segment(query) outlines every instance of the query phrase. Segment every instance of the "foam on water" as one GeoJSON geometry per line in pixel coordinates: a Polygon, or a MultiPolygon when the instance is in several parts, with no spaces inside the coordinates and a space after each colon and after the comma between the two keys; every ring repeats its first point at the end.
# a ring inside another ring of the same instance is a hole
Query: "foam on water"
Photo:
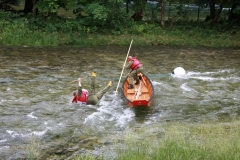
{"type": "Polygon", "coordinates": [[[128,108],[124,108],[122,105],[123,102],[119,95],[109,93],[105,95],[102,98],[99,103],[99,108],[97,108],[97,111],[87,116],[84,121],[83,124],[85,124],[97,126],[96,124],[98,124],[106,122],[110,122],[114,123],[116,127],[124,127],[127,123],[133,119],[134,115],[134,113],[127,107],[128,108]]]}
{"type": "Polygon", "coordinates": [[[215,75],[218,74],[222,75],[222,73],[230,73],[235,71],[231,69],[223,69],[225,70],[220,70],[216,72],[205,72],[201,73],[203,72],[198,72],[190,71],[186,74],[189,76],[196,75],[207,75],[211,74],[215,75]]]}
{"type": "Polygon", "coordinates": [[[187,87],[187,83],[185,83],[181,85],[180,88],[181,88],[185,91],[194,91],[197,92],[195,90],[188,86],[187,87]]]}
{"type": "Polygon", "coordinates": [[[0,151],[2,149],[7,149],[11,147],[7,146],[2,146],[4,147],[0,147],[0,151]]]}
{"type": "Polygon", "coordinates": [[[38,119],[38,117],[34,116],[33,115],[34,112],[31,112],[31,113],[27,115],[29,117],[34,119],[38,119]]]}
{"type": "Polygon", "coordinates": [[[126,125],[129,121],[133,120],[133,119],[135,115],[132,111],[132,110],[129,109],[131,108],[128,108],[124,110],[123,113],[118,116],[117,115],[117,120],[115,126],[117,127],[121,127],[121,128],[125,126],[126,126],[126,125]]]}
{"type": "Polygon", "coordinates": [[[16,131],[6,130],[6,131],[12,138],[21,137],[21,138],[26,137],[30,137],[34,135],[37,136],[42,136],[49,130],[48,126],[45,130],[41,131],[34,131],[27,133],[19,133],[16,131]]]}
{"type": "Polygon", "coordinates": [[[0,140],[0,143],[6,142],[8,140],[6,139],[2,139],[4,140],[0,140]]]}
{"type": "Polygon", "coordinates": [[[46,128],[45,130],[41,131],[34,131],[27,135],[30,136],[34,135],[37,136],[42,136],[50,129],[46,128]]]}
{"type": "Polygon", "coordinates": [[[233,70],[219,70],[221,71],[213,72],[199,72],[189,71],[186,76],[187,79],[197,79],[205,81],[216,81],[220,80],[221,81],[236,80],[240,80],[240,77],[237,77],[229,76],[229,74],[225,75],[221,75],[224,73],[231,73],[235,71],[233,70]],[[216,77],[217,76],[219,77],[216,77]]]}
{"type": "Polygon", "coordinates": [[[162,83],[161,82],[153,81],[152,80],[152,84],[155,86],[156,85],[162,85],[162,83]]]}
{"type": "Polygon", "coordinates": [[[184,76],[180,76],[173,74],[170,75],[175,78],[185,79],[189,78],[187,76],[187,74],[184,76]]]}
{"type": "MultiPolygon", "coordinates": [[[[113,94],[114,87],[103,97],[97,105],[86,105],[72,104],[70,101],[72,97],[72,92],[77,89],[77,83],[73,84],[67,84],[78,77],[84,77],[84,72],[95,68],[98,74],[97,83],[97,87],[102,87],[111,79],[115,88],[119,79],[119,73],[122,67],[121,58],[123,61],[125,57],[122,53],[126,52],[126,47],[110,47],[92,48],[66,48],[30,48],[32,47],[11,49],[0,47],[3,53],[0,57],[2,61],[0,69],[3,73],[0,79],[1,88],[0,95],[2,97],[0,101],[1,118],[0,141],[1,158],[6,159],[10,157],[14,157],[14,159],[21,159],[26,152],[26,145],[30,142],[33,135],[41,140],[41,146],[38,153],[44,152],[49,149],[49,154],[60,153],[64,147],[64,151],[66,155],[75,154],[73,150],[78,149],[86,151],[91,150],[95,153],[103,154],[99,152],[99,148],[109,146],[108,150],[111,152],[114,147],[104,143],[101,146],[95,145],[95,139],[101,143],[102,139],[107,142],[111,136],[120,135],[124,133],[127,128],[135,129],[147,126],[151,129],[154,123],[159,124],[170,121],[191,122],[204,122],[210,119],[235,119],[239,114],[239,76],[239,50],[231,52],[227,50],[221,49],[213,53],[212,49],[182,48],[163,47],[153,46],[148,48],[144,47],[138,47],[132,53],[140,56],[144,65],[145,71],[149,78],[153,80],[155,95],[153,103],[149,110],[137,111],[133,108],[129,108],[120,95],[120,87],[117,95],[113,94]],[[159,74],[160,72],[169,73],[175,65],[181,65],[189,71],[184,78],[172,76],[171,74],[159,74]],[[4,158],[2,152],[6,155],[4,158]],[[89,138],[93,138],[93,142],[89,138]]],[[[90,79],[86,79],[84,85],[89,86],[90,79]]],[[[65,155],[58,155],[65,159],[65,155]]]]}

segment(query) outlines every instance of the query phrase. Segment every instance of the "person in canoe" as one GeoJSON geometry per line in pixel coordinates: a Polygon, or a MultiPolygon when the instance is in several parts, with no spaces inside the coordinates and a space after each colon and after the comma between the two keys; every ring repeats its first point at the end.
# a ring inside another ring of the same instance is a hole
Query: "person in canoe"
{"type": "Polygon", "coordinates": [[[103,96],[110,88],[112,85],[112,81],[109,81],[108,85],[98,92],[96,94],[95,87],[96,72],[91,72],[91,86],[89,91],[85,89],[82,88],[81,79],[82,78],[78,78],[78,91],[73,93],[74,97],[72,101],[73,102],[79,102],[80,100],[80,103],[87,104],[96,105],[103,96]]]}
{"type": "Polygon", "coordinates": [[[128,63],[125,67],[126,69],[130,69],[130,72],[128,74],[130,80],[128,89],[132,89],[134,88],[133,84],[135,79],[136,81],[135,85],[136,83],[136,85],[139,84],[139,80],[138,73],[142,73],[143,71],[143,66],[140,62],[136,57],[129,56],[128,59],[128,63]]]}

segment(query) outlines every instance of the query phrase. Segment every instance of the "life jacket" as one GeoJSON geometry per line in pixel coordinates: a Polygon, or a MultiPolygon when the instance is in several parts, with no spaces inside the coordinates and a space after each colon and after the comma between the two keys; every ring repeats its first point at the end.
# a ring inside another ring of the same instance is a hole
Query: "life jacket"
{"type": "Polygon", "coordinates": [[[131,61],[133,61],[132,65],[129,67],[133,70],[137,70],[141,65],[142,67],[142,65],[137,58],[133,57],[131,58],[130,59],[129,57],[128,62],[131,61]]]}
{"type": "Polygon", "coordinates": [[[74,93],[75,95],[73,99],[72,98],[72,102],[75,102],[79,104],[88,104],[88,91],[86,89],[82,89],[82,93],[80,97],[79,98],[77,92],[74,93]]]}

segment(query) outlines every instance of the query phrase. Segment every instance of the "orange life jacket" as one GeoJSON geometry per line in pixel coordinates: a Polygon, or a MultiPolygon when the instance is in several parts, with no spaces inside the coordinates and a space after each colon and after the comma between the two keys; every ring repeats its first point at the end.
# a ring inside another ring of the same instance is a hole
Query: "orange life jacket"
{"type": "Polygon", "coordinates": [[[137,58],[133,57],[131,58],[130,59],[129,57],[128,62],[131,61],[133,61],[133,64],[129,67],[133,70],[137,70],[141,65],[142,67],[142,65],[137,58]]]}
{"type": "Polygon", "coordinates": [[[77,91],[75,94],[74,99],[73,97],[72,102],[74,102],[84,104],[88,104],[88,91],[86,89],[82,89],[82,92],[81,97],[78,97],[77,91]]]}

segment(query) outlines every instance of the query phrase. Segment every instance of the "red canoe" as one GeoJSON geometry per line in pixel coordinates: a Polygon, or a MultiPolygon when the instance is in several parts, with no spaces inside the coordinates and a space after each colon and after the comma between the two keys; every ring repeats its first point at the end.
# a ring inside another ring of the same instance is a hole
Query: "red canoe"
{"type": "Polygon", "coordinates": [[[154,89],[152,83],[148,77],[145,74],[141,73],[140,72],[139,77],[140,83],[137,85],[134,84],[134,88],[132,89],[128,89],[129,84],[129,80],[128,76],[125,78],[122,86],[122,92],[125,100],[130,107],[150,107],[153,100],[154,94],[154,89]]]}

